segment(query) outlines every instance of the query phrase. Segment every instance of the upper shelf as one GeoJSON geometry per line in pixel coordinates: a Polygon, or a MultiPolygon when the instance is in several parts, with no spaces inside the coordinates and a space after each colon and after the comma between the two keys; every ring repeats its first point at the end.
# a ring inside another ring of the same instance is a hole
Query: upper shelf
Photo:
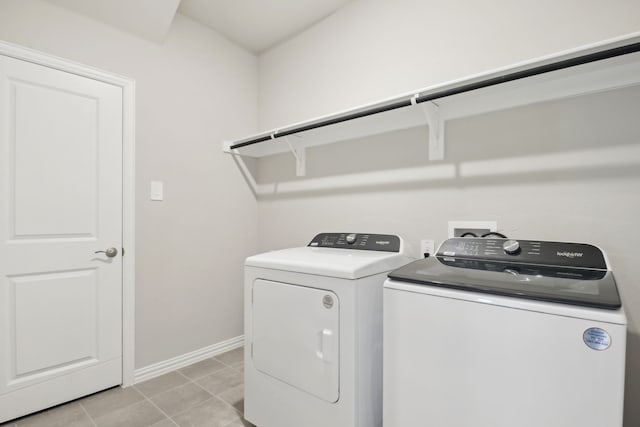
{"type": "Polygon", "coordinates": [[[444,138],[444,122],[448,120],[547,101],[620,88],[640,84],[640,33],[630,36],[515,65],[487,73],[431,87],[385,101],[295,124],[223,144],[224,151],[245,156],[260,157],[325,144],[358,138],[428,124],[430,129],[430,145],[441,145],[430,151],[432,158],[442,158],[442,146],[444,138]]]}

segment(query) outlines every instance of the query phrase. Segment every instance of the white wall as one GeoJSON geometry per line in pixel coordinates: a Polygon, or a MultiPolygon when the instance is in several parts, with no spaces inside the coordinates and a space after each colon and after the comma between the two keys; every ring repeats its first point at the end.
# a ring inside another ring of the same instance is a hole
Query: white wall
{"type": "Polygon", "coordinates": [[[137,245],[136,310],[136,367],[144,367],[242,334],[242,265],[245,257],[256,251],[257,228],[256,201],[239,174],[232,159],[221,152],[221,141],[256,131],[257,63],[255,56],[237,47],[210,30],[178,14],[166,39],[162,44],[155,44],[44,2],[33,0],[0,0],[0,39],[15,43],[134,78],[137,85],[136,233],[137,245]],[[151,179],[165,181],[165,199],[162,203],[148,201],[149,183],[151,179]]]}
{"type": "Polygon", "coordinates": [[[493,0],[482,2],[467,0],[354,0],[345,7],[302,34],[260,56],[259,91],[259,124],[261,129],[269,129],[405,93],[417,89],[540,56],[639,30],[640,1],[634,0],[613,0],[604,2],[596,0],[493,0]]]}
{"type": "MultiPolygon", "coordinates": [[[[636,88],[452,121],[447,124],[446,158],[443,162],[427,163],[425,127],[308,150],[308,178],[339,177],[347,186],[340,190],[310,191],[261,198],[259,202],[259,229],[261,250],[306,244],[317,231],[389,232],[402,234],[416,247],[420,238],[446,239],[447,220],[497,220],[500,229],[513,237],[590,242],[608,251],[629,320],[625,423],[627,427],[640,425],[640,300],[638,251],[640,207],[640,128],[636,115],[640,108],[640,90],[636,88]],[[439,165],[456,171],[451,177],[380,186],[348,187],[352,174],[413,168],[432,171],[439,165]],[[462,166],[474,164],[480,171],[475,175],[461,175],[462,166]],[[500,162],[514,167],[510,173],[496,172],[500,162]],[[565,163],[559,168],[548,167],[553,160],[565,163]]],[[[273,128],[509,64],[640,30],[640,1],[530,1],[494,0],[483,3],[468,1],[357,0],[309,30],[260,57],[260,129],[273,128]]],[[[295,181],[294,166],[290,154],[259,160],[255,174],[261,183],[295,181]]]]}

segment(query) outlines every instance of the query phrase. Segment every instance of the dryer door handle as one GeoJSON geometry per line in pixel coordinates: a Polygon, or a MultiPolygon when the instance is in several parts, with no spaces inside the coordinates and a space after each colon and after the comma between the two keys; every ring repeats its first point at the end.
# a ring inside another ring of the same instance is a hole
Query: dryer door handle
{"type": "Polygon", "coordinates": [[[320,359],[327,363],[332,363],[331,357],[333,353],[333,333],[330,329],[326,329],[326,328],[318,333],[318,349],[316,353],[319,359],[320,359]]]}

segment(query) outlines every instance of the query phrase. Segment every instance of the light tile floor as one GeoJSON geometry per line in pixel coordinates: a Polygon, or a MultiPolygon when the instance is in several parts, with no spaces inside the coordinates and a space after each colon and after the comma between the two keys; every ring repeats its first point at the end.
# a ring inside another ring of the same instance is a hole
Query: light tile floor
{"type": "Polygon", "coordinates": [[[0,427],[201,427],[231,427],[254,426],[243,419],[244,388],[243,347],[228,352],[152,379],[128,388],[117,387],[82,398],[38,413],[1,424],[0,427]]]}

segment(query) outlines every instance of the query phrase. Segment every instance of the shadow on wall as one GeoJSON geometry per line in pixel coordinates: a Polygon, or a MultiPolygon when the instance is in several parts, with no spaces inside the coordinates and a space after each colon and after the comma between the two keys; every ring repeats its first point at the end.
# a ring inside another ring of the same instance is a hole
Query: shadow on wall
{"type": "Polygon", "coordinates": [[[259,198],[284,198],[369,191],[456,187],[498,184],[519,184],[534,182],[632,176],[640,176],[640,121],[636,120],[640,107],[640,85],[628,88],[552,101],[447,121],[446,127],[445,160],[428,162],[428,128],[423,126],[307,149],[307,175],[301,178],[295,176],[295,162],[291,154],[279,154],[251,161],[250,167],[244,170],[256,183],[256,193],[259,198]]]}

